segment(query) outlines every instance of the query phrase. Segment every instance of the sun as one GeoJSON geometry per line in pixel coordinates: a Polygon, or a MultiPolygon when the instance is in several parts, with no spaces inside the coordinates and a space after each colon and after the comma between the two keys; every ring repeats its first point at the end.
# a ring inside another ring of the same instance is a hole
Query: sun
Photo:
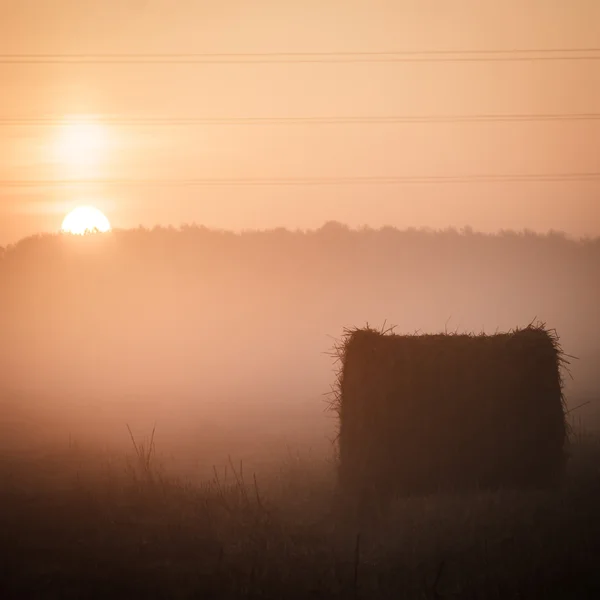
{"type": "Polygon", "coordinates": [[[62,223],[61,232],[79,235],[97,232],[103,233],[111,230],[110,222],[104,214],[97,208],[90,206],[79,206],[67,214],[62,223]]]}

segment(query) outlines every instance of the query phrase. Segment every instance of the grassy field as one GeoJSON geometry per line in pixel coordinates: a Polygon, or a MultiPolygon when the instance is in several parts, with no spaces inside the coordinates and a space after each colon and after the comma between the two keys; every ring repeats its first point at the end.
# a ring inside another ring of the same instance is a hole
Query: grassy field
{"type": "Polygon", "coordinates": [[[127,453],[114,453],[96,446],[83,446],[72,438],[38,448],[35,452],[2,452],[0,467],[0,570],[0,597],[6,598],[591,598],[600,594],[600,437],[588,434],[574,435],[568,477],[559,490],[478,492],[397,499],[367,509],[335,494],[335,465],[327,451],[268,453],[260,469],[233,458],[224,459],[205,480],[175,473],[162,464],[159,431],[154,443],[133,433],[127,453]]]}

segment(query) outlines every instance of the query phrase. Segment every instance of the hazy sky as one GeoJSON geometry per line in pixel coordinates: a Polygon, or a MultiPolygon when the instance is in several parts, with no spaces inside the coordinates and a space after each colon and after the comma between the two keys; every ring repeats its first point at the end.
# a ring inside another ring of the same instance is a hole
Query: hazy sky
{"type": "MultiPolygon", "coordinates": [[[[200,64],[0,64],[0,246],[35,232],[57,230],[66,211],[81,203],[101,207],[116,227],[194,222],[223,228],[317,227],[330,218],[351,224],[442,227],[470,225],[483,231],[503,228],[562,229],[574,234],[600,234],[600,179],[566,181],[273,186],[182,186],[179,179],[449,176],[600,173],[600,118],[535,122],[300,124],[156,124],[154,118],[342,117],[600,113],[600,60],[539,61],[479,62],[200,64]],[[173,179],[178,185],[67,184],[71,179],[173,179]],[[10,181],[24,182],[61,179],[51,186],[7,186],[10,181]],[[149,118],[147,125],[115,124],[114,118],[133,119],[149,118]],[[15,123],[14,119],[51,119],[50,125],[15,123]]],[[[511,0],[500,3],[477,0],[328,1],[285,2],[114,0],[1,0],[0,5],[0,51],[1,55],[24,54],[339,52],[600,48],[600,3],[596,0],[511,0]]]]}

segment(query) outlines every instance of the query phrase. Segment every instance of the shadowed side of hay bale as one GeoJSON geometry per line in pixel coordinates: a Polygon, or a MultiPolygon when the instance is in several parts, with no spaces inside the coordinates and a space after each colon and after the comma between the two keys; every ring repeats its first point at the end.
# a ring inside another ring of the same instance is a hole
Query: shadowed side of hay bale
{"type": "Polygon", "coordinates": [[[340,350],[341,367],[337,403],[339,418],[339,478],[342,488],[385,492],[418,493],[468,487],[546,486],[563,472],[566,431],[560,369],[562,357],[557,335],[541,326],[530,326],[514,332],[492,335],[460,335],[450,334],[405,336],[379,332],[368,328],[348,331],[340,350]]]}

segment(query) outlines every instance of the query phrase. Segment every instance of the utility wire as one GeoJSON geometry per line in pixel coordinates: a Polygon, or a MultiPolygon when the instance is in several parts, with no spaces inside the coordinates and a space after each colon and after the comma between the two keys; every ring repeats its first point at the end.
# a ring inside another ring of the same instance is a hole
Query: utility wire
{"type": "Polygon", "coordinates": [[[129,126],[170,126],[193,125],[314,125],[361,124],[428,123],[493,122],[528,122],[551,121],[588,121],[600,119],[600,113],[576,113],[574,114],[507,114],[411,115],[383,116],[357,116],[337,117],[329,116],[307,117],[141,117],[137,118],[108,116],[86,120],[52,117],[30,118],[0,118],[0,126],[53,126],[76,125],[80,122],[129,126]]]}
{"type": "Polygon", "coordinates": [[[252,53],[132,53],[110,54],[49,54],[45,53],[27,54],[0,54],[0,63],[7,64],[134,64],[146,63],[150,64],[171,63],[239,64],[254,63],[353,63],[376,62],[485,62],[508,61],[553,61],[600,60],[600,48],[558,48],[552,49],[467,50],[396,51],[380,52],[274,52],[252,53]]]}
{"type": "Polygon", "coordinates": [[[0,188],[72,186],[91,185],[98,186],[105,185],[128,186],[241,186],[245,187],[260,186],[327,186],[352,185],[435,184],[476,183],[529,182],[595,181],[600,181],[600,172],[585,172],[581,173],[503,174],[494,175],[434,176],[373,176],[351,177],[286,177],[264,178],[193,178],[153,179],[149,178],[131,179],[60,179],[38,180],[0,180],[0,188]]]}

